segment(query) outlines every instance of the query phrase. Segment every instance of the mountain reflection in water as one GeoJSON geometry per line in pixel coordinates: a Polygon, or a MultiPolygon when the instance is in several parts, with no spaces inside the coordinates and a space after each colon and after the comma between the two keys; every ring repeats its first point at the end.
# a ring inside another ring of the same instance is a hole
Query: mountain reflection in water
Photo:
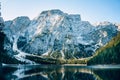
{"type": "Polygon", "coordinates": [[[114,67],[109,66],[105,67],[107,66],[79,66],[71,65],[73,66],[69,65],[65,66],[64,64],[64,66],[56,65],[18,65],[20,66],[14,65],[6,65],[8,66],[3,66],[2,69],[2,73],[1,71],[0,77],[1,79],[0,80],[119,80],[120,78],[120,66],[115,67],[113,66],[114,67]]]}

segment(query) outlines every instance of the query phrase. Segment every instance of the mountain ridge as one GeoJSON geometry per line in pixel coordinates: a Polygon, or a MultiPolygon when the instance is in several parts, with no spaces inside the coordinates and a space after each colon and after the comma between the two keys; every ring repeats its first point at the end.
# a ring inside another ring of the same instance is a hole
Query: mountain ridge
{"type": "Polygon", "coordinates": [[[3,31],[6,35],[6,37],[4,45],[4,49],[5,49],[7,54],[15,55],[18,56],[14,58],[19,59],[26,57],[21,55],[32,54],[37,55],[46,58],[48,57],[58,59],[77,59],[92,56],[95,51],[99,48],[103,46],[112,39],[112,37],[116,36],[118,31],[116,25],[112,24],[112,23],[105,25],[100,25],[94,26],[87,21],[82,21],[80,15],[76,14],[77,15],[69,14],[65,13],[59,10],[47,10],[49,11],[44,11],[39,14],[39,16],[38,16],[32,20],[31,20],[27,17],[18,17],[16,18],[12,21],[5,21],[5,26],[3,29],[3,31]]]}

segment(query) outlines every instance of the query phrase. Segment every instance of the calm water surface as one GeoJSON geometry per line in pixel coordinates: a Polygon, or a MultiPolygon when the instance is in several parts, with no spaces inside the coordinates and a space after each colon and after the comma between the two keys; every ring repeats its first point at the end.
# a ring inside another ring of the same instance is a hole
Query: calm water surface
{"type": "Polygon", "coordinates": [[[72,65],[61,65],[63,66],[57,65],[5,65],[1,68],[0,73],[0,80],[120,80],[120,65],[104,65],[88,66],[72,65]]]}

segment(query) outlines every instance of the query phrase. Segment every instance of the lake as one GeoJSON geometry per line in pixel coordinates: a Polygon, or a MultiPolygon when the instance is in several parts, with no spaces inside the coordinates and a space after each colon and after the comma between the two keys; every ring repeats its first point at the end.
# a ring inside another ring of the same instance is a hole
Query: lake
{"type": "Polygon", "coordinates": [[[93,66],[77,65],[3,65],[3,66],[0,71],[0,80],[120,80],[120,65],[97,65],[93,66]]]}

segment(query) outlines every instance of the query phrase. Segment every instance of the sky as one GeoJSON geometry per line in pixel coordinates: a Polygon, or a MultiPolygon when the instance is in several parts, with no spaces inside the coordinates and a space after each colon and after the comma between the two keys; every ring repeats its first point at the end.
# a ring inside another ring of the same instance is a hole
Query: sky
{"type": "Polygon", "coordinates": [[[120,23],[120,0],[0,0],[1,4],[1,8],[2,16],[6,22],[6,20],[12,20],[17,17],[20,16],[27,16],[31,19],[33,19],[35,17],[40,13],[45,10],[58,9],[59,9],[64,12],[70,14],[79,14],[81,15],[81,19],[84,21],[88,21],[92,23],[107,21],[115,23],[120,23]]]}

